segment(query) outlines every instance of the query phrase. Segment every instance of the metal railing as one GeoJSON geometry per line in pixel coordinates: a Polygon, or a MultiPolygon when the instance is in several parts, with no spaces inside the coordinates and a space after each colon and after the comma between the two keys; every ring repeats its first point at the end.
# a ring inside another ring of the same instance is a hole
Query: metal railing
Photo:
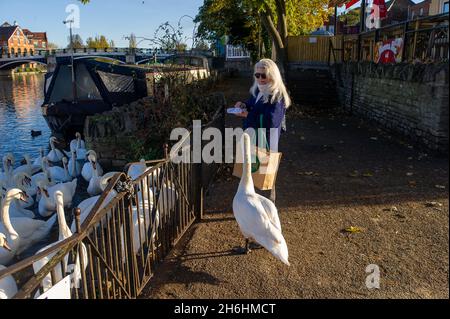
{"type": "MultiPolygon", "coordinates": [[[[180,163],[174,163],[167,155],[164,159],[145,162],[146,171],[134,180],[123,173],[116,173],[90,212],[84,212],[77,208],[73,209],[76,232],[68,238],[43,251],[0,271],[0,281],[11,276],[18,285],[18,292],[12,297],[17,299],[45,297],[58,284],[66,279],[65,293],[55,296],[59,298],[68,297],[75,299],[104,299],[137,298],[153,275],[158,265],[168,254],[194,222],[202,217],[203,203],[203,195],[215,174],[219,164],[195,164],[186,158],[180,163]]],[[[202,128],[213,127],[224,128],[224,107],[220,107],[209,124],[202,128]]],[[[192,142],[182,154],[193,158],[192,142]]],[[[142,162],[128,164],[144,165],[142,162]]]]}

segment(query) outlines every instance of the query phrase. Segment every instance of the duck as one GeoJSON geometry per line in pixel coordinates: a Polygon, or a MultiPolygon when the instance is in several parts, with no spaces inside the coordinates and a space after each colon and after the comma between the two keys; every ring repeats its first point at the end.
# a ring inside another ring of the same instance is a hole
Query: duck
{"type": "Polygon", "coordinates": [[[251,148],[250,136],[245,132],[242,137],[244,149],[244,156],[243,171],[238,189],[233,200],[233,213],[241,231],[245,239],[245,248],[241,251],[245,253],[250,253],[249,240],[252,238],[259,244],[265,248],[275,257],[285,264],[289,266],[288,255],[288,248],[285,240],[283,236],[277,209],[274,203],[268,199],[256,193],[254,187],[251,172],[251,148]]]}
{"type": "Polygon", "coordinates": [[[10,208],[12,200],[25,200],[27,195],[19,189],[13,188],[7,192],[1,208],[1,215],[0,232],[5,234],[11,251],[0,250],[0,264],[7,265],[18,255],[25,250],[48,236],[56,220],[55,215],[46,221],[27,218],[10,218],[10,208]]]}
{"type": "Polygon", "coordinates": [[[81,174],[82,167],[81,163],[77,160],[78,157],[76,149],[71,151],[71,156],[69,161],[68,168],[70,176],[73,178],[79,177],[81,174]]]}
{"type": "Polygon", "coordinates": [[[50,162],[52,162],[56,163],[61,161],[64,156],[63,152],[62,152],[58,149],[55,147],[55,143],[57,140],[57,138],[53,136],[50,139],[50,145],[51,149],[47,156],[46,156],[50,162]]]}
{"type": "Polygon", "coordinates": [[[19,173],[24,172],[30,175],[33,175],[37,173],[41,170],[41,166],[38,166],[31,163],[31,159],[29,155],[25,154],[24,157],[26,164],[16,168],[16,169],[13,170],[13,175],[15,175],[19,173]]]}
{"type": "MultiPolygon", "coordinates": [[[[15,280],[14,279],[11,275],[7,275],[7,276],[1,278],[0,281],[0,299],[10,299],[15,296],[18,291],[17,285],[15,280]]],[[[11,248],[8,245],[8,243],[6,237],[3,233],[0,233],[0,250],[3,250],[10,251],[11,248]]],[[[0,271],[1,271],[7,268],[5,266],[0,264],[0,271]]]]}
{"type": "MultiPolygon", "coordinates": [[[[80,209],[80,226],[84,221],[88,217],[101,195],[97,195],[84,200],[76,207],[80,209]]],[[[101,178],[100,182],[100,186],[103,192],[106,188],[110,180],[116,173],[112,172],[110,173],[104,174],[101,178]]],[[[110,203],[118,194],[113,188],[108,194],[99,209],[100,210],[110,203]]],[[[74,233],[76,230],[76,224],[74,219],[71,225],[71,231],[74,233]]]]}
{"type": "Polygon", "coordinates": [[[95,152],[91,150],[87,152],[88,160],[89,162],[84,164],[82,170],[81,174],[86,181],[87,182],[89,182],[93,174],[94,166],[94,162],[96,165],[95,169],[99,170],[97,171],[99,176],[103,175],[103,170],[100,164],[97,163],[97,156],[95,152]]]}
{"type": "Polygon", "coordinates": [[[53,199],[55,191],[61,191],[64,195],[64,207],[71,207],[72,203],[73,196],[75,195],[77,184],[77,179],[70,182],[57,184],[49,187],[46,183],[42,181],[38,183],[38,188],[41,194],[41,197],[39,201],[38,208],[39,214],[43,217],[47,217],[52,215],[56,210],[56,204],[53,199]]]}
{"type": "MultiPolygon", "coordinates": [[[[58,223],[59,236],[57,241],[50,244],[37,251],[35,255],[39,254],[54,246],[72,236],[72,232],[69,228],[66,221],[64,209],[64,193],[58,190],[54,192],[54,202],[56,203],[56,207],[58,223]]],[[[58,252],[56,251],[34,262],[33,267],[34,273],[37,274],[53,257],[58,252]]],[[[72,265],[68,265],[68,254],[64,259],[64,268],[68,270],[71,269],[75,275],[75,279],[80,278],[80,272],[79,257],[77,257],[76,266],[72,265]]],[[[44,292],[52,287],[52,277],[50,273],[42,280],[42,287],[44,292]]],[[[60,263],[55,267],[54,276],[54,281],[58,282],[64,278],[60,263]]],[[[88,264],[87,255],[87,251],[85,245],[81,244],[82,245],[84,261],[84,265],[86,268],[88,264]]],[[[35,298],[39,295],[38,293],[35,298]]]]}

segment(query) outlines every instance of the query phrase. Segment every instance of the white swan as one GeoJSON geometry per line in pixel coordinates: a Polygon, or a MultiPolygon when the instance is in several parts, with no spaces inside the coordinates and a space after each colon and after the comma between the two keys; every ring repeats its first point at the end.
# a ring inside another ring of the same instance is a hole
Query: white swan
{"type": "Polygon", "coordinates": [[[26,162],[26,164],[19,167],[13,170],[13,175],[24,172],[30,175],[36,174],[37,173],[41,170],[41,166],[38,166],[31,163],[31,160],[29,155],[24,155],[24,158],[26,162]]]}
{"type": "Polygon", "coordinates": [[[252,238],[270,252],[277,258],[287,265],[290,265],[288,259],[288,248],[282,233],[279,219],[277,209],[273,203],[268,199],[260,195],[255,193],[254,185],[251,174],[251,160],[250,137],[247,133],[243,133],[244,157],[243,171],[238,190],[233,200],[233,213],[246,240],[245,253],[249,253],[249,239],[252,238]]]}
{"type": "Polygon", "coordinates": [[[24,208],[28,208],[34,205],[34,200],[32,196],[36,194],[36,192],[33,194],[28,193],[27,190],[30,189],[31,184],[31,180],[25,172],[20,172],[15,175],[13,179],[14,183],[13,182],[13,187],[20,189],[25,192],[28,196],[27,200],[25,202],[21,201],[20,201],[18,206],[24,208]]]}
{"type": "Polygon", "coordinates": [[[82,166],[80,162],[76,159],[78,158],[77,152],[76,150],[72,150],[71,153],[71,155],[68,166],[69,173],[71,177],[75,178],[81,175],[82,166]]]}
{"type": "Polygon", "coordinates": [[[41,147],[39,150],[39,156],[33,161],[33,165],[41,167],[42,165],[42,159],[44,156],[44,149],[41,147]]]}
{"type": "MultiPolygon", "coordinates": [[[[15,295],[18,291],[17,285],[15,279],[10,275],[7,276],[0,279],[0,299],[10,299],[15,296],[15,295]]],[[[10,249],[7,242],[6,237],[3,233],[0,233],[0,250],[4,250],[9,251],[10,249]]],[[[7,268],[6,267],[2,265],[0,265],[0,271],[1,271],[7,268]]]]}
{"type": "MultiPolygon", "coordinates": [[[[94,206],[97,202],[101,195],[97,195],[89,198],[81,202],[77,207],[81,210],[80,219],[80,226],[88,216],[94,206]]],[[[114,175],[116,173],[107,173],[101,177],[100,186],[103,192],[106,188],[110,180],[114,175]]],[[[117,191],[111,190],[100,207],[99,210],[100,210],[110,203],[117,195],[117,191]]],[[[71,231],[74,232],[76,231],[76,224],[74,219],[71,225],[71,231]]]]}
{"type": "MultiPolygon", "coordinates": [[[[98,195],[99,194],[103,191],[102,186],[102,177],[104,176],[99,176],[99,173],[97,168],[97,164],[96,162],[92,162],[92,169],[93,167],[91,179],[89,180],[89,184],[87,190],[88,194],[92,196],[98,195]]],[[[116,174],[118,172],[111,172],[106,175],[110,178],[116,174]]]]}
{"type": "Polygon", "coordinates": [[[55,166],[50,166],[49,162],[47,158],[48,157],[44,157],[42,161],[42,167],[43,171],[47,170],[51,179],[51,180],[57,183],[62,182],[67,182],[72,180],[71,176],[69,174],[67,167],[67,158],[65,157],[62,158],[63,167],[55,166]]]}
{"type": "Polygon", "coordinates": [[[87,153],[85,141],[81,139],[81,134],[77,132],[76,134],[76,138],[70,142],[70,150],[71,152],[75,150],[77,153],[78,158],[84,160],[86,159],[86,153],[87,153]]]}
{"type": "Polygon", "coordinates": [[[49,187],[43,182],[38,183],[38,187],[41,193],[41,197],[39,201],[38,210],[40,215],[44,217],[51,216],[56,210],[56,204],[53,199],[56,191],[61,191],[64,195],[64,207],[70,207],[72,204],[72,200],[74,195],[76,191],[77,183],[77,179],[74,179],[73,181],[65,183],[57,184],[49,187]]]}
{"type": "Polygon", "coordinates": [[[0,181],[3,181],[6,187],[11,187],[13,184],[13,170],[12,168],[14,164],[14,159],[13,154],[9,153],[6,155],[2,157],[4,172],[0,174],[0,181]]]}
{"type": "Polygon", "coordinates": [[[50,143],[51,149],[49,153],[47,155],[48,160],[52,162],[60,162],[64,156],[64,155],[60,150],[56,148],[54,143],[57,141],[57,138],[52,136],[50,139],[50,143]]]}
{"type": "MultiPolygon", "coordinates": [[[[10,216],[13,217],[20,217],[35,218],[35,214],[31,211],[24,208],[17,201],[13,201],[10,208],[10,216]]],[[[4,188],[1,181],[0,184],[0,208],[2,204],[5,196],[6,196],[7,191],[5,187],[4,188]]]]}
{"type": "MultiPolygon", "coordinates": [[[[64,207],[64,194],[60,191],[56,191],[54,194],[54,200],[56,204],[58,221],[59,234],[58,241],[48,245],[38,251],[36,255],[52,247],[62,241],[73,235],[67,224],[65,216],[64,207]]],[[[57,250],[33,263],[33,269],[36,275],[41,268],[45,266],[57,252],[57,250]]],[[[64,259],[64,263],[65,269],[69,270],[72,268],[75,274],[75,279],[80,278],[79,273],[80,275],[79,257],[77,257],[76,266],[68,265],[69,256],[67,255],[64,259]]],[[[52,287],[52,280],[50,272],[42,281],[42,287],[44,292],[52,287]]],[[[64,278],[62,271],[60,263],[55,268],[55,276],[54,281],[58,282],[64,278]]],[[[86,247],[82,243],[84,267],[87,267],[87,254],[86,247]]]]}
{"type": "Polygon", "coordinates": [[[26,195],[20,189],[10,189],[7,193],[2,206],[0,232],[4,233],[11,249],[11,251],[0,250],[0,264],[6,265],[12,261],[14,257],[34,244],[47,237],[53,225],[56,220],[55,216],[46,221],[38,220],[27,218],[11,218],[9,213],[11,202],[14,200],[22,200],[26,199],[26,195]]]}
{"type": "Polygon", "coordinates": [[[99,176],[103,175],[103,170],[101,166],[97,161],[97,156],[95,152],[91,150],[87,152],[88,160],[89,162],[84,164],[81,173],[84,179],[88,182],[89,182],[93,174],[94,166],[94,162],[99,176]]]}
{"type": "Polygon", "coordinates": [[[75,136],[76,138],[71,141],[70,144],[70,148],[71,152],[73,150],[86,149],[85,141],[83,139],[82,141],[81,134],[78,132],[76,132],[75,136]]]}

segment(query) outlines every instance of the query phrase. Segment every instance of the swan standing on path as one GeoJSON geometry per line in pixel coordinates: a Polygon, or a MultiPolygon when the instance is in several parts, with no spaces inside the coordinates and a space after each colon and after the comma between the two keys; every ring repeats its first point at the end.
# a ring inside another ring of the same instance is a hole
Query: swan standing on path
{"type": "MultiPolygon", "coordinates": [[[[10,299],[17,293],[18,289],[17,290],[17,285],[14,279],[11,275],[6,276],[0,279],[0,299],[10,299]]],[[[7,242],[6,237],[3,233],[0,233],[0,250],[3,250],[10,251],[10,247],[9,247],[7,242]]],[[[6,267],[2,265],[0,265],[0,271],[1,271],[7,268],[6,267]]]]}
{"type": "Polygon", "coordinates": [[[246,240],[244,253],[250,252],[249,245],[249,239],[252,238],[285,264],[289,266],[287,245],[283,236],[277,210],[273,202],[255,192],[254,186],[251,174],[251,147],[250,136],[245,132],[242,137],[244,148],[244,156],[243,171],[238,190],[233,201],[233,212],[242,233],[246,240]]]}

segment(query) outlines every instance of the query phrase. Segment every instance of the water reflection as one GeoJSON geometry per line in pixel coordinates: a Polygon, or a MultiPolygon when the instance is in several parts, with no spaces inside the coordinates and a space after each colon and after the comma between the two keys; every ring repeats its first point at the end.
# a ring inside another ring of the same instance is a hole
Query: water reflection
{"type": "Polygon", "coordinates": [[[42,147],[48,151],[48,142],[51,132],[44,119],[41,112],[41,107],[44,97],[44,74],[38,74],[20,75],[15,74],[11,75],[0,75],[0,157],[11,151],[17,160],[15,166],[21,165],[19,163],[24,154],[29,154],[33,159],[39,155],[39,148],[42,147]],[[42,136],[31,137],[31,130],[42,131],[42,136]]]}

